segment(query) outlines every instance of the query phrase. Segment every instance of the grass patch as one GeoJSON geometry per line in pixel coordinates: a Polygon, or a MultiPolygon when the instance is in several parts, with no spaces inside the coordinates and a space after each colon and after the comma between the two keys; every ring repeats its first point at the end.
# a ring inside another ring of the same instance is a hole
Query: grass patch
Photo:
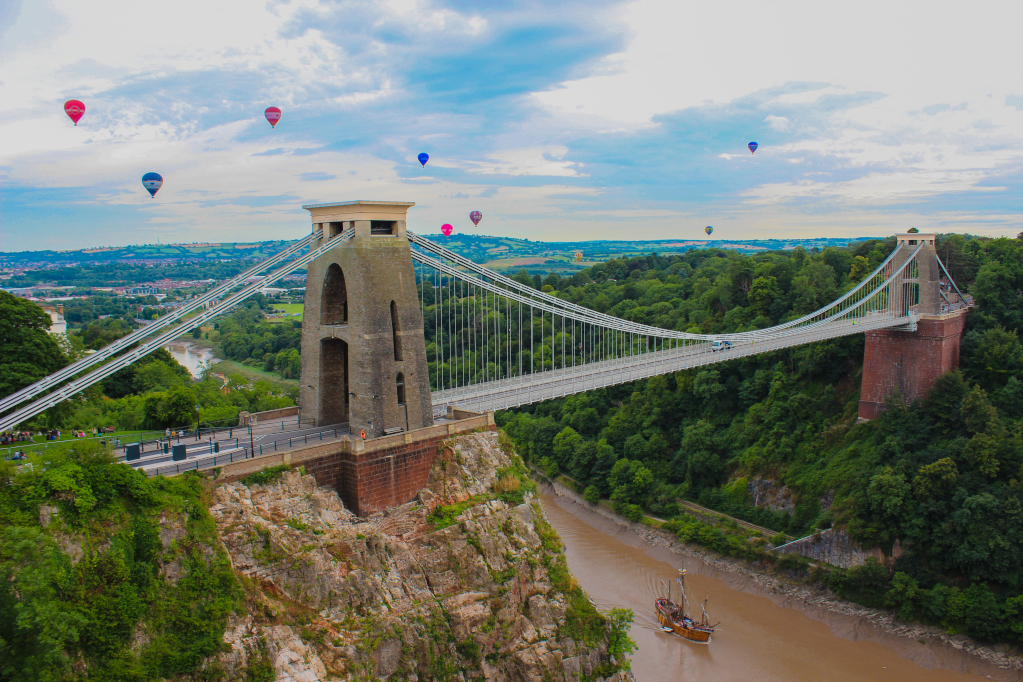
{"type": "Polygon", "coordinates": [[[268,372],[236,362],[229,360],[221,360],[212,367],[214,371],[228,375],[240,375],[248,381],[254,381],[264,380],[284,386],[299,386],[298,379],[283,379],[279,373],[273,372],[268,372]]]}
{"type": "Polygon", "coordinates": [[[430,523],[433,530],[437,530],[445,528],[454,524],[456,517],[463,513],[467,509],[489,499],[489,495],[479,495],[463,502],[450,505],[439,505],[428,515],[427,520],[430,523]]]}
{"type": "Polygon", "coordinates": [[[513,464],[509,467],[499,469],[497,473],[497,480],[494,486],[494,491],[499,499],[512,506],[518,506],[524,502],[527,494],[534,494],[537,489],[537,485],[529,476],[525,466],[513,464]]]}
{"type": "Polygon", "coordinates": [[[246,476],[240,479],[240,482],[247,486],[256,484],[261,485],[266,485],[281,478],[284,472],[290,470],[290,466],[286,465],[279,465],[272,467],[268,467],[262,470],[246,476]]]}

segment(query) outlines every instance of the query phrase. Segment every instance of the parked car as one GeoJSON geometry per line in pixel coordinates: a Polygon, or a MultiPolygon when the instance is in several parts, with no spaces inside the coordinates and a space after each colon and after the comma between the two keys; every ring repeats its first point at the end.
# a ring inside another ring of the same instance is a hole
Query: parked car
{"type": "Polygon", "coordinates": [[[711,349],[713,353],[719,350],[728,350],[732,348],[732,344],[728,341],[720,340],[716,340],[711,342],[711,349]]]}

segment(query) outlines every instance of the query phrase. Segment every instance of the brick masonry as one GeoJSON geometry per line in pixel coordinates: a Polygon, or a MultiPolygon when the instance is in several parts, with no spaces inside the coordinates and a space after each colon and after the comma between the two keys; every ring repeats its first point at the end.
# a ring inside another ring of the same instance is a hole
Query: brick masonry
{"type": "Polygon", "coordinates": [[[890,330],[867,331],[866,336],[859,416],[863,419],[874,419],[885,409],[885,399],[898,390],[907,404],[924,399],[938,377],[959,366],[960,343],[965,326],[966,310],[946,315],[926,316],[919,321],[915,333],[890,330]]]}
{"type": "Polygon", "coordinates": [[[319,485],[331,487],[339,493],[347,508],[361,517],[412,501],[426,484],[442,443],[454,435],[481,429],[496,430],[492,413],[481,415],[450,408],[449,416],[453,421],[401,434],[366,441],[345,439],[335,442],[259,457],[225,466],[221,473],[222,480],[235,480],[265,468],[279,465],[302,466],[315,477],[319,485]]]}

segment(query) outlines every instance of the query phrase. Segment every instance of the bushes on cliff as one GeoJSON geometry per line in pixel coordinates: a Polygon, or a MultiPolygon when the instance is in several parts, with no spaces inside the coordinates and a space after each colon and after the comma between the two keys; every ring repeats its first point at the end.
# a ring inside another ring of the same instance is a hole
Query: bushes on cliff
{"type": "Polygon", "coordinates": [[[112,459],[92,441],[80,441],[32,459],[0,487],[0,679],[57,680],[69,675],[73,665],[87,667],[89,679],[118,680],[165,678],[194,671],[202,659],[219,650],[228,614],[240,604],[240,592],[229,563],[216,541],[216,529],[205,508],[203,482],[196,476],[152,479],[112,459]],[[180,525],[181,538],[166,551],[160,539],[159,521],[180,525]],[[180,564],[180,575],[174,583],[159,578],[159,567],[176,559],[180,564]]]}

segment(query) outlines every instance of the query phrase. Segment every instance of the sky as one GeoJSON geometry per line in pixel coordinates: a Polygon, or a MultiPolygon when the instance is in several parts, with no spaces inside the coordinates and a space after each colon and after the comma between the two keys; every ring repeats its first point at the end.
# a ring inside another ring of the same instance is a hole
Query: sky
{"type": "Polygon", "coordinates": [[[0,0],[0,252],[116,245],[297,238],[310,230],[305,204],[361,199],[417,202],[409,213],[409,228],[430,235],[449,222],[459,232],[546,240],[699,238],[708,224],[721,239],[884,236],[907,228],[1012,237],[1023,230],[1023,61],[1019,56],[1020,2],[864,1],[852,3],[745,1],[460,1],[178,0],[162,3],[114,0],[0,0]],[[62,111],[65,99],[83,100],[88,110],[76,128],[62,111]],[[140,183],[149,170],[164,176],[164,187],[152,199],[140,183]],[[268,105],[283,109],[276,130],[262,116],[268,105]],[[478,228],[467,217],[474,209],[484,213],[478,228]],[[415,159],[421,151],[431,156],[425,168],[415,159]]]}

